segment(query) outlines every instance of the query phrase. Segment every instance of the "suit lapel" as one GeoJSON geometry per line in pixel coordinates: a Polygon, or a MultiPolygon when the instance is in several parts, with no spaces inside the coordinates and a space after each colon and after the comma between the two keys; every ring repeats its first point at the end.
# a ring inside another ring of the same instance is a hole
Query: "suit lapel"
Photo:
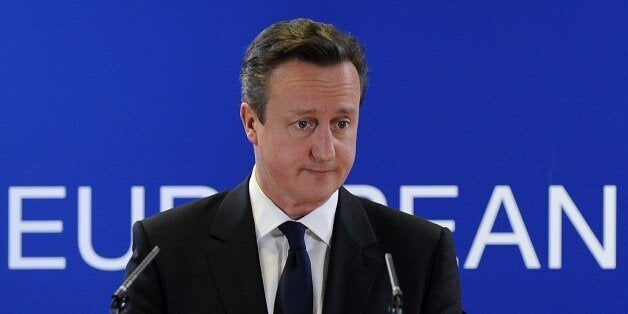
{"type": "MultiPolygon", "coordinates": [[[[248,191],[248,179],[227,194],[210,225],[205,248],[206,257],[226,313],[266,313],[266,305],[253,218],[248,191]]],[[[381,260],[377,248],[377,241],[362,205],[357,198],[341,187],[333,232],[324,299],[323,313],[355,313],[364,312],[371,289],[374,283],[381,260]]]]}
{"type": "Polygon", "coordinates": [[[377,248],[377,241],[363,207],[357,198],[341,187],[339,193],[339,200],[334,225],[324,299],[323,313],[359,313],[364,312],[372,286],[376,277],[380,261],[377,248]]]}
{"type": "Polygon", "coordinates": [[[255,229],[248,191],[248,179],[226,195],[209,227],[205,252],[226,313],[255,313],[266,312],[266,304],[259,260],[255,229]]]}

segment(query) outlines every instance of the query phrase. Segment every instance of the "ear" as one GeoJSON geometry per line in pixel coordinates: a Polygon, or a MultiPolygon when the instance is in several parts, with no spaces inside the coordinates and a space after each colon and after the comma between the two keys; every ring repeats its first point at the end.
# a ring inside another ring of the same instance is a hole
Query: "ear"
{"type": "Polygon", "coordinates": [[[257,128],[261,124],[255,111],[247,102],[242,102],[240,110],[240,114],[243,125],[246,135],[248,139],[252,144],[257,145],[258,143],[258,132],[257,128]]]}

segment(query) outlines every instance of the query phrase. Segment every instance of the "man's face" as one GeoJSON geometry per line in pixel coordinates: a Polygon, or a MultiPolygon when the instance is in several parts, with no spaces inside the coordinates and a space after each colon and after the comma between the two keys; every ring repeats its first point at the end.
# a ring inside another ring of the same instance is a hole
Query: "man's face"
{"type": "Polygon", "coordinates": [[[268,84],[267,101],[264,125],[260,122],[256,114],[246,102],[241,105],[241,115],[248,138],[254,145],[258,183],[266,195],[279,207],[294,219],[304,215],[322,204],[343,184],[354,162],[359,113],[360,83],[356,68],[349,61],[333,66],[320,66],[296,60],[290,60],[280,65],[271,73],[268,84]]]}

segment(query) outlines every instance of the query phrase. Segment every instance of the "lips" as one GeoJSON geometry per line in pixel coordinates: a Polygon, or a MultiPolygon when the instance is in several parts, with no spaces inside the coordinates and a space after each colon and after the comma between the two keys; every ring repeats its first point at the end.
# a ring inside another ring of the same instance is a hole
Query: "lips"
{"type": "Polygon", "coordinates": [[[306,171],[311,172],[324,174],[325,173],[329,173],[335,171],[335,169],[305,169],[306,171]]]}

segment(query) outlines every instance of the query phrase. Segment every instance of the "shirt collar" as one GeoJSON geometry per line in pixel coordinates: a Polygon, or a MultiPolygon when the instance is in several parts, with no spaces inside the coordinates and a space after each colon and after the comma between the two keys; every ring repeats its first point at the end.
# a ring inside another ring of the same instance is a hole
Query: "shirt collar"
{"type": "MultiPolygon", "coordinates": [[[[261,189],[257,181],[255,166],[254,166],[248,187],[255,225],[256,237],[258,240],[274,230],[285,221],[293,220],[288,216],[267,197],[261,189]]],[[[305,225],[311,233],[329,246],[330,243],[338,200],[338,190],[336,190],[325,203],[297,221],[305,225]]]]}

